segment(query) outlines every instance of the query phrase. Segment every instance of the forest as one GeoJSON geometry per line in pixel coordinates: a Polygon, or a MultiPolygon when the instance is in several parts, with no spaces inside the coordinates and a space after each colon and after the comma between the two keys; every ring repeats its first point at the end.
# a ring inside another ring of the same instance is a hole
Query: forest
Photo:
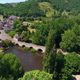
{"type": "Polygon", "coordinates": [[[36,17],[45,16],[45,12],[40,9],[38,5],[38,3],[42,2],[46,2],[50,3],[50,4],[54,10],[55,9],[59,11],[59,12],[63,12],[64,10],[70,13],[70,14],[77,15],[80,11],[80,1],[78,0],[27,0],[29,1],[18,3],[19,4],[13,3],[15,4],[7,4],[9,3],[5,4],[0,4],[0,13],[4,15],[4,16],[8,16],[13,14],[18,16],[27,17],[36,17]]]}

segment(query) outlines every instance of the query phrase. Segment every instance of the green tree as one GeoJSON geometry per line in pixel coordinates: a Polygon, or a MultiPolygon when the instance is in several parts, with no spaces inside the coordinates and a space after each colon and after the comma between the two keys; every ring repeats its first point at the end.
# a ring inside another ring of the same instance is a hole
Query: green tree
{"type": "Polygon", "coordinates": [[[14,44],[9,40],[3,40],[1,43],[1,45],[5,48],[14,46],[14,44]]]}
{"type": "Polygon", "coordinates": [[[14,27],[12,28],[17,32],[19,33],[23,30],[19,29],[22,27],[22,22],[19,20],[15,20],[13,24],[14,27]]]}
{"type": "Polygon", "coordinates": [[[80,63],[79,65],[80,60],[80,56],[78,54],[74,53],[70,53],[66,55],[65,55],[64,59],[65,57],[65,62],[64,67],[61,74],[62,74],[62,76],[61,80],[73,80],[72,77],[72,75],[80,74],[80,63]]]}
{"type": "Polygon", "coordinates": [[[62,69],[64,68],[64,57],[62,53],[61,52],[57,53],[56,51],[55,44],[55,40],[54,39],[56,35],[55,36],[55,32],[52,28],[49,33],[46,45],[46,53],[45,51],[43,62],[45,72],[46,71],[53,74],[53,80],[60,80],[60,79],[62,76],[61,71],[62,73],[62,69]]]}
{"type": "Polygon", "coordinates": [[[5,80],[13,79],[11,80],[16,80],[23,75],[23,70],[18,59],[17,60],[16,56],[10,53],[9,55],[9,53],[7,54],[0,53],[0,77],[3,76],[1,77],[7,79],[5,80]]]}
{"type": "Polygon", "coordinates": [[[62,74],[63,73],[61,73],[64,67],[64,61],[65,63],[64,56],[61,52],[57,52],[59,53],[56,53],[55,60],[55,65],[53,75],[53,79],[56,80],[61,80],[62,74]]]}
{"type": "Polygon", "coordinates": [[[14,29],[19,28],[21,25],[21,21],[19,20],[15,20],[13,24],[14,25],[14,29]]]}
{"type": "Polygon", "coordinates": [[[53,48],[54,46],[55,48],[55,39],[54,41],[55,36],[55,32],[52,28],[49,32],[46,43],[46,51],[45,52],[49,53],[53,48]]]}
{"type": "Polygon", "coordinates": [[[23,31],[20,36],[21,40],[24,41],[28,41],[30,37],[30,32],[28,31],[23,31]]]}
{"type": "Polygon", "coordinates": [[[66,30],[71,29],[74,25],[75,24],[73,20],[71,19],[66,19],[62,17],[58,18],[57,18],[51,21],[50,24],[50,26],[53,30],[54,28],[55,34],[55,35],[54,39],[56,48],[59,48],[61,46],[59,45],[61,41],[61,36],[66,30]]]}
{"type": "Polygon", "coordinates": [[[52,80],[52,74],[47,73],[47,72],[37,70],[33,70],[35,71],[26,72],[23,77],[18,80],[52,80]]]}
{"type": "Polygon", "coordinates": [[[65,64],[65,68],[63,69],[65,69],[71,73],[71,74],[75,74],[80,73],[80,63],[79,65],[80,60],[80,56],[79,55],[75,53],[70,53],[72,54],[67,54],[65,57],[66,63],[65,64]]]}
{"type": "Polygon", "coordinates": [[[36,31],[32,37],[32,42],[36,44],[43,45],[45,45],[46,40],[50,29],[48,25],[48,24],[41,23],[34,26],[36,26],[36,31]]]}
{"type": "Polygon", "coordinates": [[[74,52],[79,52],[80,51],[79,46],[80,48],[80,26],[76,26],[74,27],[70,30],[65,31],[65,32],[62,36],[62,40],[60,44],[62,46],[60,47],[68,51],[72,52],[76,51],[74,52]]]}
{"type": "Polygon", "coordinates": [[[46,50],[44,54],[43,62],[44,70],[51,73],[53,72],[53,68],[54,66],[53,67],[55,59],[55,54],[56,54],[53,48],[54,48],[55,44],[54,46],[54,36],[55,32],[51,29],[48,36],[46,44],[46,50]],[[53,51],[54,51],[54,52],[53,53],[53,51]],[[53,60],[53,58],[54,58],[54,59],[53,60]]]}
{"type": "Polygon", "coordinates": [[[13,31],[9,31],[8,34],[13,38],[15,36],[16,32],[15,30],[11,30],[13,31]]]}

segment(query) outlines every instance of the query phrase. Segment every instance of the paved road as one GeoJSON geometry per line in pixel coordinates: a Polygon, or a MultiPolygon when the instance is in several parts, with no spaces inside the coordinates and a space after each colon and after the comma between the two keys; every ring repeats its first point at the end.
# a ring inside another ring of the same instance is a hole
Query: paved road
{"type": "Polygon", "coordinates": [[[43,52],[45,52],[45,46],[36,45],[31,43],[22,42],[17,40],[14,36],[14,38],[12,38],[7,34],[3,31],[5,30],[0,30],[1,34],[0,35],[0,39],[2,40],[6,40],[7,39],[15,43],[16,44],[18,44],[20,46],[25,45],[27,47],[33,47],[35,50],[42,49],[43,52]]]}

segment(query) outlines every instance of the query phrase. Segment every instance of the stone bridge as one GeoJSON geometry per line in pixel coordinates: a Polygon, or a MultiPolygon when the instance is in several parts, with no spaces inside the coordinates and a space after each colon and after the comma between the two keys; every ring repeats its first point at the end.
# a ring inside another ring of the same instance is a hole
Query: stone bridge
{"type": "Polygon", "coordinates": [[[38,51],[41,50],[44,54],[45,50],[45,46],[36,45],[31,43],[22,42],[17,40],[16,37],[12,38],[7,34],[6,34],[4,30],[0,30],[1,34],[0,32],[0,39],[3,40],[7,40],[5,39],[9,40],[14,43],[17,44],[22,47],[23,46],[30,48],[31,47],[38,51]]]}

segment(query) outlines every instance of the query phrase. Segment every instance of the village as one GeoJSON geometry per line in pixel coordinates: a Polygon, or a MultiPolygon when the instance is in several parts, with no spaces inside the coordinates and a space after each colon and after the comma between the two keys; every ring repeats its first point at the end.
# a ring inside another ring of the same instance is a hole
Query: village
{"type": "Polygon", "coordinates": [[[11,30],[13,27],[13,21],[17,19],[18,19],[18,17],[13,15],[5,19],[4,19],[2,15],[0,15],[0,29],[3,29],[7,31],[7,30],[11,30]]]}

